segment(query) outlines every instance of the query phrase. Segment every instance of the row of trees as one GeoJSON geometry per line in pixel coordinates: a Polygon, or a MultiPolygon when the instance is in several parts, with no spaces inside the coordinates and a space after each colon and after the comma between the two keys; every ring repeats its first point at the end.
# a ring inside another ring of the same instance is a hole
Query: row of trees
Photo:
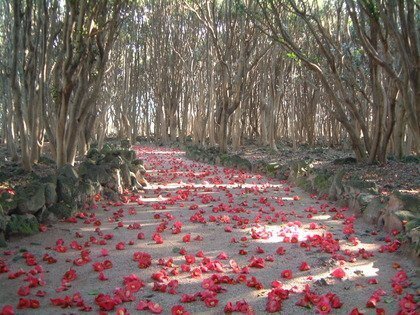
{"type": "Polygon", "coordinates": [[[230,143],[235,151],[250,138],[276,150],[279,139],[290,141],[295,148],[299,143],[333,145],[349,144],[360,162],[385,161],[387,153],[400,157],[420,150],[420,71],[419,5],[412,0],[337,0],[323,1],[289,0],[199,0],[92,1],[14,0],[3,4],[0,24],[1,84],[1,118],[3,138],[12,157],[18,157],[15,145],[19,144],[23,165],[28,170],[38,159],[44,140],[48,138],[58,166],[74,162],[78,151],[84,154],[93,140],[100,146],[108,133],[116,132],[119,137],[134,140],[141,135],[165,143],[178,139],[184,142],[190,135],[194,142],[227,150],[230,143]]]}

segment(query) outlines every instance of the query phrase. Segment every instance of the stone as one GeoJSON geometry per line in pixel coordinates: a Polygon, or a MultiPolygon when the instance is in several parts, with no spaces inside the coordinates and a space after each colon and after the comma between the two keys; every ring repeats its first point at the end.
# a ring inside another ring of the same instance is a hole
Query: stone
{"type": "Polygon", "coordinates": [[[234,166],[240,170],[247,171],[251,171],[252,167],[252,165],[250,161],[248,160],[237,156],[236,159],[236,165],[234,166]]]}
{"type": "Polygon", "coordinates": [[[57,188],[57,176],[50,175],[45,177],[40,178],[40,183],[41,181],[44,185],[45,189],[45,203],[48,207],[49,206],[58,201],[57,188]]]}
{"type": "Polygon", "coordinates": [[[394,230],[401,231],[403,230],[403,225],[401,220],[392,212],[386,211],[386,212],[382,214],[378,220],[378,224],[379,228],[384,228],[386,232],[390,232],[394,230]]]}
{"type": "Polygon", "coordinates": [[[7,245],[5,238],[5,234],[6,228],[9,218],[9,217],[5,215],[1,206],[0,204],[0,247],[6,247],[7,245]]]}
{"type": "Polygon", "coordinates": [[[73,166],[67,164],[60,168],[58,172],[57,185],[57,189],[58,201],[63,201],[68,204],[73,203],[76,197],[77,184],[79,180],[79,176],[73,166]]]}
{"type": "Polygon", "coordinates": [[[407,233],[408,233],[412,230],[416,229],[416,228],[420,227],[420,218],[418,217],[411,219],[407,221],[404,225],[404,228],[407,233]]]}
{"type": "Polygon", "coordinates": [[[120,171],[122,186],[125,188],[130,188],[131,184],[130,174],[130,170],[127,163],[125,163],[120,167],[120,171]]]}
{"type": "Polygon", "coordinates": [[[65,219],[71,217],[77,210],[77,208],[73,202],[73,204],[69,204],[62,202],[60,202],[53,205],[47,209],[50,212],[54,214],[57,219],[65,219]]]}
{"type": "Polygon", "coordinates": [[[365,221],[365,222],[376,225],[385,207],[385,204],[380,200],[382,199],[378,197],[374,197],[374,198],[370,200],[368,204],[366,206],[362,214],[365,221]]]}
{"type": "Polygon", "coordinates": [[[37,182],[33,182],[33,183],[25,187],[20,188],[16,190],[18,201],[17,213],[20,214],[27,214],[25,213],[33,214],[43,207],[45,204],[45,187],[43,183],[37,182]]]}
{"type": "Polygon", "coordinates": [[[296,178],[295,177],[294,182],[297,186],[301,188],[307,192],[313,192],[312,185],[310,178],[306,176],[300,176],[296,178]]]}
{"type": "Polygon", "coordinates": [[[93,148],[89,149],[89,150],[86,155],[86,158],[91,160],[96,161],[100,159],[101,155],[101,154],[98,149],[94,148],[93,148]]]}
{"type": "Polygon", "coordinates": [[[7,223],[6,230],[6,235],[31,235],[35,234],[39,232],[39,224],[37,218],[32,214],[28,214],[20,215],[12,214],[10,219],[7,223]]]}
{"type": "MultiPolygon", "coordinates": [[[[262,160],[258,160],[254,162],[253,161],[252,168],[252,172],[257,173],[266,173],[267,171],[267,167],[268,163],[266,161],[262,160]]],[[[218,164],[220,163],[215,163],[218,164]]]]}
{"type": "Polygon", "coordinates": [[[323,171],[316,171],[313,178],[312,182],[312,186],[313,190],[317,192],[320,195],[328,194],[333,180],[333,175],[330,173],[326,172],[322,170],[323,171]]]}
{"type": "Polygon", "coordinates": [[[287,180],[289,176],[290,172],[290,170],[288,166],[286,165],[279,165],[281,166],[277,169],[275,177],[278,179],[283,180],[287,180]]]}
{"type": "Polygon", "coordinates": [[[49,182],[44,184],[45,190],[45,203],[48,207],[49,206],[57,202],[58,201],[58,197],[56,189],[57,189],[57,185],[55,183],[49,182]]]}
{"type": "Polygon", "coordinates": [[[73,181],[72,179],[65,177],[58,177],[57,192],[58,190],[58,201],[62,201],[69,204],[75,201],[76,195],[77,182],[73,181]]]}
{"type": "Polygon", "coordinates": [[[83,162],[80,167],[79,170],[80,177],[84,180],[89,180],[93,182],[97,182],[101,184],[102,185],[106,185],[111,179],[112,181],[112,176],[109,171],[111,170],[107,164],[98,165],[86,162],[83,162]]]}
{"type": "Polygon", "coordinates": [[[38,222],[43,223],[49,222],[49,217],[51,213],[48,210],[46,206],[44,206],[44,207],[34,214],[38,221],[38,222]]]}
{"type": "Polygon", "coordinates": [[[312,162],[309,160],[295,160],[290,162],[290,173],[289,175],[292,180],[296,180],[298,177],[305,176],[310,172],[313,167],[312,162]]]}
{"type": "Polygon", "coordinates": [[[129,139],[122,139],[120,142],[120,144],[121,148],[128,149],[129,149],[131,148],[131,144],[129,139]]]}
{"type": "Polygon", "coordinates": [[[79,176],[74,166],[70,165],[71,164],[67,164],[63,166],[58,170],[58,176],[61,177],[65,177],[70,179],[74,181],[77,181],[79,178],[79,176]]]}
{"type": "Polygon", "coordinates": [[[388,202],[386,207],[383,212],[379,220],[381,225],[388,231],[395,229],[399,231],[403,230],[403,222],[411,221],[420,217],[420,200],[418,196],[410,194],[403,193],[399,191],[394,191],[391,195],[388,202]]]}
{"type": "Polygon", "coordinates": [[[331,185],[329,189],[328,195],[330,200],[337,200],[339,196],[341,196],[342,195],[344,191],[344,187],[342,181],[345,172],[344,170],[340,170],[333,176],[332,180],[331,185]]]}
{"type": "Polygon", "coordinates": [[[141,186],[144,187],[149,186],[149,184],[147,180],[145,178],[141,172],[138,172],[136,175],[136,179],[141,186]]]}
{"type": "Polygon", "coordinates": [[[417,195],[406,193],[400,192],[402,191],[394,191],[392,195],[391,194],[390,205],[395,203],[395,208],[399,208],[415,213],[420,214],[420,197],[417,195]]]}
{"type": "Polygon", "coordinates": [[[356,195],[361,193],[365,193],[377,194],[378,192],[378,187],[376,183],[362,180],[349,180],[342,184],[343,185],[346,193],[356,195]]]}
{"type": "Polygon", "coordinates": [[[81,207],[85,206],[87,204],[92,204],[94,201],[94,196],[102,192],[102,186],[97,182],[92,181],[88,179],[79,183],[77,197],[77,204],[81,207]]]}
{"type": "Polygon", "coordinates": [[[114,201],[118,201],[119,200],[119,196],[117,192],[116,191],[112,189],[107,187],[103,187],[103,194],[104,198],[110,200],[114,201]]]}
{"type": "Polygon", "coordinates": [[[14,211],[17,207],[17,196],[11,194],[6,191],[1,194],[0,195],[0,206],[2,207],[4,214],[8,214],[14,211]]]}
{"type": "Polygon", "coordinates": [[[7,244],[4,233],[3,231],[0,231],[0,247],[7,247],[7,244]]]}
{"type": "Polygon", "coordinates": [[[130,162],[136,159],[136,152],[132,150],[124,149],[118,151],[119,155],[126,161],[130,162]]]}
{"type": "Polygon", "coordinates": [[[120,170],[118,169],[112,169],[111,171],[112,176],[110,181],[104,186],[108,188],[109,188],[120,194],[123,192],[123,188],[121,178],[120,170]]]}
{"type": "Polygon", "coordinates": [[[420,255],[420,225],[418,225],[418,226],[410,230],[407,234],[407,235],[411,242],[411,246],[415,257],[419,257],[420,255]]]}
{"type": "Polygon", "coordinates": [[[352,195],[351,198],[349,208],[350,206],[350,210],[354,211],[357,215],[362,215],[369,203],[373,201],[376,197],[376,196],[371,194],[365,193],[361,193],[357,195],[352,195]]]}

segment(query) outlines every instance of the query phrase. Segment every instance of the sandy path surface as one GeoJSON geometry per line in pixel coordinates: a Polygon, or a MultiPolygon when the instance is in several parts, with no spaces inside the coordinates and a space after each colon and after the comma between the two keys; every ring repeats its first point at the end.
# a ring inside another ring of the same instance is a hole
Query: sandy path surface
{"type": "Polygon", "coordinates": [[[414,263],[400,255],[398,248],[398,235],[390,235],[366,225],[348,211],[279,181],[222,167],[202,164],[187,160],[182,152],[163,148],[137,148],[139,156],[145,160],[150,186],[144,192],[126,196],[127,203],[98,203],[98,207],[69,221],[56,224],[44,232],[29,238],[10,241],[8,250],[0,250],[0,311],[13,308],[16,314],[78,314],[91,310],[95,313],[109,309],[108,314],[132,314],[152,312],[170,314],[175,305],[174,314],[222,314],[227,310],[249,314],[262,314],[279,310],[283,314],[398,314],[415,314],[418,288],[414,263]]]}

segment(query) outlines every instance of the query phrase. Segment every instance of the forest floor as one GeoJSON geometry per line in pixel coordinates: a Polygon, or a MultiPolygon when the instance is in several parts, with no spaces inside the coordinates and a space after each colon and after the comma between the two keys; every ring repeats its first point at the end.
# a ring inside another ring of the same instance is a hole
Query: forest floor
{"type": "Polygon", "coordinates": [[[234,311],[249,314],[259,314],[281,310],[282,314],[379,314],[395,314],[402,309],[408,314],[415,314],[420,289],[413,261],[402,256],[398,247],[398,235],[387,234],[363,223],[345,209],[310,195],[284,182],[259,175],[191,161],[178,149],[136,147],[140,158],[144,159],[150,186],[140,193],[126,195],[123,203],[103,202],[90,211],[48,227],[45,231],[29,238],[10,240],[8,249],[0,251],[0,310],[8,304],[19,314],[72,314],[92,309],[108,311],[112,314],[135,314],[138,310],[166,314],[185,314],[182,310],[195,314],[221,314],[234,311]]]}
{"type": "Polygon", "coordinates": [[[420,166],[419,159],[414,157],[408,157],[401,161],[389,159],[385,165],[374,164],[340,163],[335,163],[339,160],[353,157],[350,153],[326,147],[322,147],[310,148],[306,146],[301,146],[294,150],[289,146],[280,147],[277,152],[254,145],[247,145],[239,154],[245,157],[251,161],[264,160],[270,162],[279,162],[297,159],[307,159],[312,160],[314,168],[322,168],[331,171],[333,173],[341,169],[345,170],[344,178],[352,177],[354,179],[358,179],[377,183],[378,188],[384,195],[394,190],[401,190],[416,194],[420,194],[420,166]]]}

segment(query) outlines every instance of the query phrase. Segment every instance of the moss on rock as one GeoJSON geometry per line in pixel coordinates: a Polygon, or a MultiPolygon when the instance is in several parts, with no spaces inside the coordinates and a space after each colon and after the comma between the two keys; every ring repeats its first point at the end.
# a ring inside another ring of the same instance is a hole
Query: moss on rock
{"type": "Polygon", "coordinates": [[[402,206],[404,210],[412,212],[417,214],[420,215],[420,199],[418,196],[411,194],[404,193],[400,191],[395,191],[393,192],[396,197],[401,200],[403,205],[402,206]]]}
{"type": "Polygon", "coordinates": [[[12,214],[10,219],[7,223],[6,230],[6,235],[32,235],[38,233],[39,229],[39,224],[35,216],[31,214],[19,215],[12,214]]]}
{"type": "Polygon", "coordinates": [[[28,213],[32,214],[36,212],[40,209],[45,205],[45,185],[37,181],[33,181],[29,186],[21,187],[16,190],[18,209],[18,214],[24,214],[28,213]]]}
{"type": "Polygon", "coordinates": [[[9,194],[8,192],[2,192],[4,193],[0,194],[0,205],[2,208],[4,213],[7,214],[11,212],[13,210],[17,208],[17,199],[16,195],[9,194]]]}
{"type": "Polygon", "coordinates": [[[77,210],[76,206],[73,204],[68,204],[63,202],[59,202],[48,208],[48,211],[52,213],[59,219],[65,219],[71,217],[77,210]]]}
{"type": "Polygon", "coordinates": [[[317,172],[313,181],[313,186],[314,190],[315,190],[321,194],[326,194],[328,193],[331,186],[333,180],[333,176],[332,173],[326,172],[317,172]]]}

